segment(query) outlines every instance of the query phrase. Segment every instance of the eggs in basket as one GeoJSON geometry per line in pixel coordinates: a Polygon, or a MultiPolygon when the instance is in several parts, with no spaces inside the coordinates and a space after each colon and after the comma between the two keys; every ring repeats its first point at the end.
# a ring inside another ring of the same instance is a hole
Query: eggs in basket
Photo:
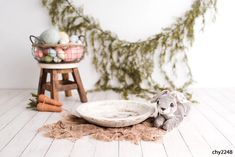
{"type": "Polygon", "coordinates": [[[38,37],[31,35],[30,36],[30,40],[32,44],[32,53],[34,57],[38,62],[43,63],[61,63],[78,62],[80,61],[84,54],[84,36],[80,36],[74,35],[70,36],[66,33],[64,32],[60,32],[56,29],[49,29],[45,31],[38,37]]]}

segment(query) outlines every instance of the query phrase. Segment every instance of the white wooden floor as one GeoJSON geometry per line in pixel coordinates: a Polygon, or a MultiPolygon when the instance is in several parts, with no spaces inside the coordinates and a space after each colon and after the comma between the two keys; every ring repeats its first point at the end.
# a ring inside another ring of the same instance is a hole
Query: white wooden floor
{"type": "MultiPolygon", "coordinates": [[[[189,116],[183,122],[179,127],[166,135],[161,142],[157,143],[141,141],[140,145],[135,145],[129,142],[124,141],[106,142],[94,140],[88,137],[83,138],[74,142],[66,140],[57,140],[43,137],[37,130],[42,125],[55,122],[61,118],[62,113],[41,113],[29,110],[25,108],[30,96],[29,93],[34,90],[0,90],[0,157],[16,157],[20,156],[25,157],[84,157],[192,157],[200,157],[219,156],[211,154],[213,150],[232,150],[234,154],[220,155],[224,157],[226,156],[231,157],[235,156],[235,89],[195,89],[195,96],[200,103],[193,106],[189,116]]],[[[90,101],[106,99],[118,99],[119,95],[109,92],[104,93],[88,94],[90,101]]],[[[65,103],[64,108],[71,111],[79,102],[78,95],[71,98],[64,98],[61,92],[61,100],[65,103]]]]}

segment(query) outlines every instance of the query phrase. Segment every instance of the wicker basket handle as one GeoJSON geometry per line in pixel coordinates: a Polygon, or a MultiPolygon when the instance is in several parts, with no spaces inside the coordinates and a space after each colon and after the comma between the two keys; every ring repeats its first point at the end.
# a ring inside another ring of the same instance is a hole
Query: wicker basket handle
{"type": "Polygon", "coordinates": [[[84,35],[80,35],[78,36],[79,40],[81,40],[84,44],[85,40],[85,36],[84,35]]]}
{"type": "Polygon", "coordinates": [[[40,43],[46,43],[37,37],[33,35],[30,35],[29,38],[32,44],[35,44],[35,41],[38,41],[40,43]]]}

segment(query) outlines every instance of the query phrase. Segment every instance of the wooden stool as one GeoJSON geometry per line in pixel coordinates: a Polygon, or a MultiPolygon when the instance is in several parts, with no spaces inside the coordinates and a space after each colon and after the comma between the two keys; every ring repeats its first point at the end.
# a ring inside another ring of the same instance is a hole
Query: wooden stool
{"type": "Polygon", "coordinates": [[[58,92],[61,91],[65,91],[65,96],[67,97],[72,96],[71,90],[76,88],[80,97],[81,102],[87,102],[87,98],[86,93],[83,86],[78,69],[78,68],[57,69],[47,69],[41,68],[39,83],[38,88],[38,94],[44,94],[46,89],[47,90],[50,91],[51,95],[51,99],[52,98],[56,100],[59,100],[58,92]],[[72,74],[74,81],[69,80],[69,73],[73,73],[72,74]],[[62,74],[62,80],[58,80],[58,74],[62,74]],[[50,80],[51,81],[47,82],[47,78],[48,72],[50,75],[50,80]]]}

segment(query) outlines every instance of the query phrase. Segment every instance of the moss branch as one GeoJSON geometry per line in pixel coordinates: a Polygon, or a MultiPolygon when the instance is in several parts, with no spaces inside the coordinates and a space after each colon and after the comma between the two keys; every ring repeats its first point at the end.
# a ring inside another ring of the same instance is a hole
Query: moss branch
{"type": "Polygon", "coordinates": [[[193,43],[195,36],[194,24],[199,17],[203,22],[202,29],[205,27],[205,15],[208,10],[216,12],[216,0],[197,0],[193,2],[190,9],[186,11],[182,17],[177,18],[175,22],[170,26],[163,29],[161,33],[156,34],[144,40],[139,40],[135,42],[120,40],[117,35],[109,31],[103,30],[100,26],[99,22],[90,16],[84,15],[83,10],[81,7],[76,8],[69,0],[42,0],[44,6],[48,9],[52,24],[58,26],[61,30],[65,30],[70,34],[74,34],[78,33],[86,36],[86,40],[88,47],[91,47],[93,56],[93,63],[97,71],[102,75],[96,84],[96,90],[106,90],[110,89],[122,93],[125,98],[130,93],[138,95],[147,91],[170,89],[179,90],[185,92],[187,91],[187,87],[193,83],[192,74],[187,59],[186,51],[193,43]],[[185,73],[187,74],[187,78],[185,78],[184,83],[180,85],[176,84],[176,80],[171,73],[178,77],[177,67],[179,63],[184,63],[185,73]],[[165,83],[158,83],[152,80],[152,75],[156,63],[159,69],[159,76],[161,76],[165,83]],[[171,62],[170,72],[164,68],[171,62]],[[178,54],[183,54],[182,58],[177,57],[178,54]],[[142,86],[145,81],[148,87],[142,86]],[[116,84],[111,83],[115,80],[116,84]],[[154,58],[154,56],[158,56],[158,58],[154,58]]]}

